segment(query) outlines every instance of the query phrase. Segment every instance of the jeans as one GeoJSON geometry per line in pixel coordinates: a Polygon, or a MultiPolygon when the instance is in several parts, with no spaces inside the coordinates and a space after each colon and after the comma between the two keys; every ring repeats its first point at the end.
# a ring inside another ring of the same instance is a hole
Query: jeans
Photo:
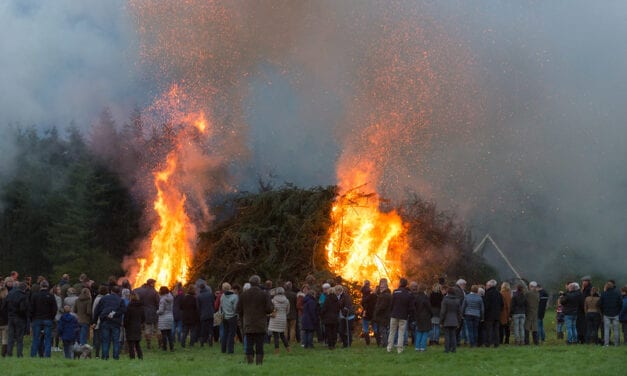
{"type": "Polygon", "coordinates": [[[524,330],[525,314],[514,314],[512,315],[514,335],[516,343],[517,344],[521,344],[524,340],[524,330]]]}
{"type": "Polygon", "coordinates": [[[429,335],[429,331],[421,331],[417,330],[414,332],[415,344],[415,349],[424,351],[427,347],[427,342],[429,335]]]}
{"type": "Polygon", "coordinates": [[[604,345],[609,347],[610,339],[610,330],[612,330],[614,339],[614,346],[618,346],[620,342],[619,331],[619,316],[607,316],[603,315],[604,325],[604,345]]]}
{"type": "Polygon", "coordinates": [[[457,342],[457,328],[455,327],[444,327],[445,341],[445,352],[456,352],[457,342]]]}
{"type": "Polygon", "coordinates": [[[284,332],[274,332],[273,330],[272,334],[274,342],[274,346],[275,350],[280,348],[279,338],[280,338],[286,348],[289,348],[289,343],[286,338],[284,332]]]}
{"type": "Polygon", "coordinates": [[[120,324],[114,322],[110,321],[104,321],[100,323],[100,327],[102,340],[102,354],[101,358],[105,360],[109,359],[109,349],[112,341],[113,343],[113,353],[112,358],[118,360],[119,358],[120,348],[120,344],[119,340],[120,336],[120,324]]]}
{"type": "Polygon", "coordinates": [[[88,343],[89,331],[89,324],[85,323],[86,324],[79,324],[80,329],[79,344],[83,345],[88,343]]]}
{"type": "Polygon", "coordinates": [[[406,332],[407,320],[399,319],[395,318],[391,318],[390,323],[390,331],[388,337],[387,352],[391,352],[395,337],[397,338],[397,345],[396,343],[397,352],[400,353],[404,350],[404,343],[406,332]]]}
{"type": "Polygon", "coordinates": [[[190,336],[190,340],[189,345],[192,346],[196,343],[198,335],[198,326],[196,325],[189,325],[183,324],[183,330],[181,339],[181,343],[182,347],[186,346],[187,337],[189,333],[190,336]]]}
{"type": "Polygon", "coordinates": [[[182,330],[182,321],[180,320],[176,321],[175,320],[173,330],[175,339],[177,342],[181,342],[182,330]]]}
{"type": "Polygon", "coordinates": [[[432,324],[432,328],[430,332],[430,341],[432,341],[434,343],[439,343],[440,335],[440,328],[439,321],[438,323],[434,323],[432,324]]]}
{"type": "Polygon", "coordinates": [[[304,330],[303,333],[304,348],[313,348],[313,337],[314,331],[312,330],[304,330]]]}
{"type": "Polygon", "coordinates": [[[40,333],[43,329],[44,335],[44,357],[51,357],[52,334],[53,320],[34,320],[32,325],[33,327],[33,340],[31,346],[31,357],[37,356],[40,346],[40,333]]]}
{"type": "Polygon", "coordinates": [[[544,319],[538,319],[538,334],[539,340],[544,342],[546,339],[546,334],[544,329],[543,320],[544,319]]]}
{"type": "Polygon", "coordinates": [[[73,359],[74,355],[73,350],[73,345],[74,341],[72,340],[63,340],[63,349],[65,358],[69,359],[73,359]]]}
{"type": "Polygon", "coordinates": [[[222,320],[225,327],[225,332],[221,339],[221,349],[222,353],[227,353],[231,354],[234,353],[234,341],[236,333],[237,325],[237,317],[235,316],[230,318],[222,320]]]}
{"type": "Polygon", "coordinates": [[[17,350],[17,357],[23,357],[23,340],[26,328],[26,320],[19,318],[9,318],[8,323],[8,330],[7,353],[8,356],[12,356],[13,348],[14,344],[16,344],[17,350]]]}
{"type": "Polygon", "coordinates": [[[377,326],[375,322],[364,318],[363,320],[362,318],[362,330],[366,344],[369,345],[370,343],[370,327],[372,327],[372,329],[375,335],[375,338],[379,338],[377,336],[377,326]]]}
{"type": "Polygon", "coordinates": [[[573,344],[578,342],[577,323],[577,315],[565,315],[565,324],[567,332],[567,342],[573,344]]]}
{"type": "Polygon", "coordinates": [[[475,316],[465,315],[464,317],[464,321],[468,335],[468,341],[471,347],[476,347],[478,339],[478,330],[480,318],[475,316]]]}

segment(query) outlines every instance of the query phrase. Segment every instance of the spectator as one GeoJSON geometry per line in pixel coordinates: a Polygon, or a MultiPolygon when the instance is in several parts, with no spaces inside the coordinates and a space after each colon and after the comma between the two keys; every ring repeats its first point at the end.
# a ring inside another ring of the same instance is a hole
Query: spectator
{"type": "Polygon", "coordinates": [[[547,304],[548,303],[549,295],[539,283],[537,289],[539,295],[538,318],[538,335],[540,343],[546,341],[546,334],[544,329],[544,325],[543,321],[545,316],[547,304]]]}
{"type": "Polygon", "coordinates": [[[361,301],[362,311],[362,331],[365,341],[366,345],[370,345],[370,327],[375,335],[375,340],[379,346],[379,338],[377,335],[378,330],[376,323],[373,321],[375,308],[376,308],[377,296],[376,294],[373,294],[370,288],[370,281],[365,282],[369,282],[363,286],[362,290],[362,297],[361,301]]]}
{"type": "Polygon", "coordinates": [[[287,325],[285,333],[286,338],[289,342],[293,342],[298,343],[297,318],[298,320],[297,305],[297,294],[294,292],[292,282],[288,280],[284,285],[285,295],[288,300],[290,304],[290,309],[287,315],[287,325]]]}
{"type": "Polygon", "coordinates": [[[403,352],[404,348],[404,343],[405,333],[407,329],[407,324],[409,317],[413,316],[413,310],[414,304],[413,297],[407,288],[408,282],[406,278],[400,278],[399,288],[395,290],[392,296],[390,330],[388,337],[387,351],[391,352],[395,336],[397,336],[397,342],[396,347],[399,354],[403,352]]]}
{"type": "Polygon", "coordinates": [[[274,340],[274,344],[275,354],[279,354],[280,350],[279,339],[280,338],[284,345],[287,352],[290,352],[290,347],[284,333],[287,325],[287,315],[290,309],[290,303],[285,294],[284,288],[280,287],[275,289],[275,295],[272,299],[272,303],[274,308],[269,321],[268,330],[272,335],[274,340]]]}
{"type": "Polygon", "coordinates": [[[213,343],[213,326],[214,304],[214,296],[210,287],[203,282],[198,285],[198,295],[197,299],[199,315],[200,315],[199,320],[200,329],[199,340],[201,347],[206,343],[211,347],[213,343]]]}
{"type": "Polygon", "coordinates": [[[98,295],[94,299],[92,307],[92,317],[93,339],[93,345],[96,358],[99,358],[102,341],[100,326],[100,318],[95,315],[95,310],[99,303],[101,299],[109,293],[109,288],[105,285],[101,285],[98,290],[98,295]]]}
{"type": "Polygon", "coordinates": [[[426,294],[426,286],[423,284],[418,284],[416,293],[414,295],[414,310],[415,329],[414,340],[415,350],[422,352],[426,351],[429,331],[431,328],[431,323],[432,313],[429,298],[426,294]]]}
{"type": "Polygon", "coordinates": [[[113,286],[109,294],[101,298],[95,310],[94,316],[100,319],[100,325],[102,344],[102,360],[109,360],[109,349],[112,341],[113,343],[113,359],[118,360],[120,351],[120,343],[119,341],[123,315],[126,311],[126,306],[120,296],[121,292],[119,286],[113,286]]]}
{"type": "Polygon", "coordinates": [[[328,288],[328,294],[324,300],[321,310],[321,319],[324,325],[327,344],[328,348],[331,350],[335,349],[337,338],[338,318],[340,313],[340,308],[338,299],[335,290],[339,293],[341,292],[342,286],[336,286],[333,288],[328,288]]]}
{"type": "Polygon", "coordinates": [[[529,345],[529,334],[531,333],[533,340],[533,344],[538,345],[539,344],[538,335],[538,330],[537,326],[538,322],[537,317],[538,317],[539,301],[539,294],[536,289],[537,287],[537,282],[533,281],[529,283],[529,289],[525,295],[527,303],[526,305],[525,328],[525,337],[524,339],[525,345],[529,345]]]}
{"type": "Polygon", "coordinates": [[[443,299],[440,312],[440,321],[445,333],[445,354],[450,352],[455,353],[457,345],[456,330],[462,323],[462,303],[458,295],[457,288],[453,287],[448,287],[447,294],[443,299]]]}
{"type": "MultiPolygon", "coordinates": [[[[338,329],[340,337],[342,341],[343,348],[351,347],[352,341],[352,324],[355,316],[353,308],[352,299],[347,288],[340,285],[336,285],[341,287],[340,291],[338,295],[338,300],[340,308],[340,312],[338,329]]],[[[336,294],[338,290],[336,289],[336,294]]]]}
{"type": "Polygon", "coordinates": [[[1,352],[1,356],[4,357],[7,355],[7,350],[8,328],[8,310],[6,302],[8,291],[6,287],[1,287],[0,290],[0,336],[1,352]]]}
{"type": "Polygon", "coordinates": [[[71,308],[71,313],[72,311],[73,313],[76,300],[78,300],[78,293],[76,289],[72,287],[71,287],[67,289],[67,295],[64,300],[63,302],[64,306],[68,304],[71,308]]]}
{"type": "Polygon", "coordinates": [[[76,300],[74,305],[73,310],[77,317],[80,330],[79,343],[81,345],[87,344],[89,335],[90,324],[92,320],[92,302],[91,293],[88,288],[83,288],[79,296],[76,300]]]}
{"type": "Polygon", "coordinates": [[[604,332],[604,345],[609,347],[610,341],[610,332],[613,333],[615,347],[619,345],[619,315],[622,307],[622,303],[620,293],[617,291],[613,282],[609,281],[605,284],[604,291],[600,296],[599,306],[603,316],[604,332]]]}
{"type": "Polygon", "coordinates": [[[512,294],[510,284],[507,282],[503,282],[500,291],[503,302],[503,308],[500,315],[499,320],[500,325],[499,338],[501,344],[509,344],[510,340],[510,331],[512,294]]]}
{"type": "Polygon", "coordinates": [[[169,290],[166,286],[161,286],[159,291],[160,297],[159,307],[157,312],[158,318],[158,329],[160,330],[162,339],[161,346],[164,352],[166,351],[169,344],[170,351],[174,351],[173,321],[173,298],[169,290]]]}
{"type": "Polygon", "coordinates": [[[484,320],[486,332],[486,339],[485,346],[488,347],[492,345],[496,348],[500,343],[499,334],[500,330],[500,317],[504,304],[502,296],[497,289],[497,281],[493,279],[486,282],[485,301],[485,311],[484,320]]]}
{"type": "Polygon", "coordinates": [[[577,322],[577,317],[580,310],[583,310],[584,300],[578,283],[575,282],[568,284],[568,292],[562,297],[560,301],[563,307],[567,332],[567,344],[574,344],[578,343],[577,322]]]}
{"type": "Polygon", "coordinates": [[[622,301],[622,305],[621,310],[619,315],[619,319],[621,323],[622,327],[623,335],[623,342],[626,346],[627,344],[627,285],[621,288],[622,301]]]}
{"type": "Polygon", "coordinates": [[[464,318],[463,322],[466,328],[469,338],[470,347],[477,347],[479,335],[478,331],[480,322],[484,321],[485,309],[483,300],[479,294],[479,285],[472,285],[470,293],[466,295],[461,308],[462,313],[464,318]]]}
{"type": "Polygon", "coordinates": [[[585,298],[584,303],[584,309],[586,317],[586,326],[587,330],[586,337],[586,343],[591,344],[599,344],[599,339],[598,332],[601,321],[600,304],[599,305],[600,298],[597,287],[592,287],[591,291],[591,295],[585,298]]]}
{"type": "Polygon", "coordinates": [[[71,312],[71,307],[68,305],[64,305],[64,313],[61,317],[59,321],[58,328],[59,335],[63,343],[64,356],[68,359],[73,359],[73,345],[77,339],[78,325],[78,321],[76,317],[71,312]]]}
{"type": "MultiPolygon", "coordinates": [[[[584,311],[584,305],[582,304],[578,312],[576,326],[577,326],[578,340],[579,344],[584,344],[586,341],[587,328],[586,323],[586,315],[584,311]]],[[[585,302],[585,299],[591,295],[592,284],[591,281],[591,277],[588,275],[581,278],[581,285],[582,301],[585,302]]]]}
{"type": "Polygon", "coordinates": [[[177,282],[174,288],[172,293],[174,297],[173,303],[174,337],[177,342],[181,343],[182,327],[182,323],[181,302],[184,296],[184,290],[182,284],[179,282],[177,282]]]}
{"type": "Polygon", "coordinates": [[[145,313],[143,305],[139,297],[136,293],[131,293],[130,300],[127,310],[124,316],[124,325],[129,352],[130,359],[135,359],[136,354],[138,359],[143,359],[143,354],[140,343],[142,334],[142,328],[145,318],[145,313]]]}
{"type": "Polygon", "coordinates": [[[252,364],[254,360],[257,365],[262,365],[264,356],[263,345],[264,347],[264,338],[266,331],[266,316],[271,313],[273,309],[269,295],[260,288],[260,278],[256,275],[252,275],[249,280],[251,287],[242,293],[237,304],[237,310],[238,314],[242,319],[244,331],[247,339],[246,354],[247,363],[252,364]]]}
{"type": "Polygon", "coordinates": [[[26,322],[29,309],[28,300],[26,293],[27,284],[23,282],[18,282],[5,299],[8,313],[8,330],[7,353],[9,357],[13,355],[13,347],[15,343],[17,347],[17,357],[23,357],[23,339],[26,328],[26,322]]]}
{"type": "Polygon", "coordinates": [[[196,296],[196,290],[195,286],[191,285],[187,289],[187,293],[183,298],[181,302],[181,311],[183,334],[182,332],[181,344],[184,349],[186,347],[187,337],[189,334],[190,338],[189,346],[193,347],[198,338],[198,332],[200,321],[200,316],[199,314],[196,296]]]}
{"type": "Polygon", "coordinates": [[[379,338],[377,342],[383,347],[388,347],[388,340],[391,316],[392,300],[391,292],[388,287],[387,279],[384,278],[380,280],[378,288],[377,302],[375,306],[374,319],[378,327],[378,331],[377,335],[379,338]]]}
{"type": "Polygon", "coordinates": [[[152,338],[156,335],[159,342],[158,325],[158,318],[157,311],[159,307],[160,298],[155,287],[156,281],[152,278],[147,280],[145,284],[135,290],[143,304],[145,312],[144,334],[146,341],[146,348],[150,350],[152,347],[152,338]]]}
{"type": "Polygon", "coordinates": [[[302,303],[302,311],[301,320],[303,332],[303,348],[313,348],[313,339],[314,333],[319,324],[318,320],[319,316],[318,311],[318,305],[316,302],[314,295],[314,291],[310,289],[307,285],[304,285],[302,291],[304,295],[302,303]]]}
{"type": "Polygon", "coordinates": [[[222,284],[222,289],[223,293],[220,298],[220,311],[223,315],[224,334],[221,340],[221,349],[222,353],[234,354],[234,344],[237,328],[237,323],[238,319],[236,309],[239,298],[237,294],[234,293],[230,284],[226,282],[222,284]]]}
{"type": "Polygon", "coordinates": [[[522,345],[524,342],[524,329],[525,317],[527,309],[527,303],[526,298],[524,293],[524,289],[523,285],[518,284],[516,291],[513,295],[512,300],[511,312],[512,316],[513,326],[515,341],[515,345],[522,345]]]}
{"type": "Polygon", "coordinates": [[[440,332],[440,314],[439,316],[442,301],[444,296],[446,293],[446,289],[444,285],[444,280],[445,279],[441,278],[438,283],[434,284],[430,293],[429,298],[430,303],[432,312],[431,327],[430,337],[429,344],[439,344],[440,332]]]}
{"type": "Polygon", "coordinates": [[[31,357],[35,357],[38,353],[40,348],[40,333],[44,331],[44,341],[43,345],[45,358],[51,356],[53,322],[57,311],[57,302],[53,295],[49,290],[49,283],[43,279],[40,283],[40,290],[32,296],[30,310],[32,316],[33,334],[33,339],[31,347],[31,357]]]}

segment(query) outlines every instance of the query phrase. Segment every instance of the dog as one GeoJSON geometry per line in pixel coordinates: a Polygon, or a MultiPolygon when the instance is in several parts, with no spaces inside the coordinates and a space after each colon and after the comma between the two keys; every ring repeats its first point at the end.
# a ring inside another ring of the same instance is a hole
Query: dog
{"type": "Polygon", "coordinates": [[[91,360],[92,354],[92,348],[93,347],[88,344],[81,345],[77,343],[75,343],[72,348],[74,356],[74,359],[85,359],[90,358],[91,360]]]}

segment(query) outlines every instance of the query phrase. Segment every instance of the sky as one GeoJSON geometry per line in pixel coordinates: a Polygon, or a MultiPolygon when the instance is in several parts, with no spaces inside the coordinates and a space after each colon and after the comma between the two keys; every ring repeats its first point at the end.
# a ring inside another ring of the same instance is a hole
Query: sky
{"type": "Polygon", "coordinates": [[[226,130],[238,134],[223,145],[226,158],[237,142],[237,169],[232,183],[241,190],[254,189],[259,176],[306,187],[338,183],[340,167],[372,159],[382,168],[373,187],[395,201],[414,191],[468,223],[479,241],[488,231],[524,274],[535,279],[546,275],[560,258],[575,251],[593,257],[589,272],[618,273],[626,268],[622,249],[627,241],[627,170],[623,167],[627,158],[627,105],[627,4],[623,1],[390,1],[301,2],[265,1],[254,4],[235,1],[221,9],[204,2],[162,2],[9,0],[0,3],[0,175],[10,172],[14,146],[5,134],[9,125],[66,126],[73,122],[87,130],[105,106],[110,108],[118,123],[124,122],[133,106],[147,106],[174,81],[194,82],[189,88],[214,87],[219,100],[204,98],[226,130]]]}

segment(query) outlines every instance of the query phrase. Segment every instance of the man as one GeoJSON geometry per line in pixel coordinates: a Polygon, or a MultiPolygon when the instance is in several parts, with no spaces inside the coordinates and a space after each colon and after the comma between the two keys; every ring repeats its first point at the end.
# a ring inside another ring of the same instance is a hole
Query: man
{"type": "Polygon", "coordinates": [[[298,342],[298,333],[296,329],[297,325],[297,320],[298,316],[297,309],[297,295],[293,290],[293,286],[291,281],[287,281],[284,285],[285,295],[288,300],[290,304],[290,308],[287,314],[287,324],[285,332],[285,336],[288,342],[298,342]]]}
{"type": "Polygon", "coordinates": [[[52,333],[53,323],[57,310],[57,303],[54,295],[49,292],[49,284],[45,279],[39,283],[40,288],[38,292],[32,295],[30,311],[32,316],[33,339],[31,347],[31,357],[35,357],[39,353],[40,343],[40,332],[44,331],[44,357],[51,357],[52,333]]]}
{"type": "Polygon", "coordinates": [[[26,328],[26,322],[29,308],[28,299],[26,292],[27,285],[23,282],[18,282],[16,288],[13,288],[6,298],[6,302],[8,313],[8,332],[7,355],[12,356],[14,344],[17,344],[17,357],[23,357],[23,340],[26,328]]]}
{"type": "Polygon", "coordinates": [[[145,317],[144,330],[144,334],[146,341],[146,345],[147,349],[151,349],[151,341],[154,335],[157,335],[158,343],[159,341],[160,333],[157,326],[158,322],[158,318],[157,311],[159,307],[159,296],[155,286],[156,281],[152,278],[147,280],[145,284],[135,290],[135,292],[140,298],[144,306],[145,317]]]}
{"type": "Polygon", "coordinates": [[[118,360],[120,351],[120,332],[122,324],[122,320],[123,316],[126,311],[126,305],[120,296],[121,291],[119,286],[113,286],[110,293],[100,299],[95,311],[94,316],[100,319],[100,326],[102,345],[102,354],[101,358],[104,360],[109,360],[109,349],[111,341],[113,341],[113,359],[118,360]]]}
{"type": "Polygon", "coordinates": [[[525,336],[524,341],[525,345],[529,345],[529,334],[531,333],[533,338],[533,342],[535,345],[539,345],[538,336],[537,319],[538,315],[539,305],[539,294],[536,289],[537,289],[537,282],[531,281],[529,284],[529,290],[525,294],[526,299],[527,303],[526,307],[525,326],[525,336]]]}
{"type": "Polygon", "coordinates": [[[578,283],[572,282],[567,285],[567,291],[560,299],[560,303],[562,304],[567,332],[567,344],[574,344],[578,343],[578,336],[576,323],[579,312],[584,305],[583,297],[578,283]]]}
{"type": "Polygon", "coordinates": [[[548,293],[546,292],[540,284],[538,284],[537,289],[539,295],[538,318],[538,333],[539,341],[544,342],[546,339],[546,334],[544,328],[543,322],[549,297],[548,293]]]}
{"type": "Polygon", "coordinates": [[[612,331],[614,335],[614,345],[619,346],[619,316],[622,306],[622,301],[620,293],[616,289],[615,285],[612,281],[608,281],[605,286],[599,302],[600,309],[603,316],[604,330],[604,346],[609,346],[610,342],[610,331],[612,331]]]}
{"type": "Polygon", "coordinates": [[[388,287],[387,279],[382,278],[377,289],[377,296],[373,319],[377,325],[378,329],[377,334],[377,342],[383,347],[387,348],[388,344],[389,328],[391,317],[392,297],[391,292],[388,287]]]}
{"type": "Polygon", "coordinates": [[[340,285],[336,285],[336,289],[339,286],[339,291],[338,300],[340,309],[339,322],[338,329],[339,327],[339,334],[344,348],[350,347],[352,343],[352,323],[354,319],[354,313],[352,299],[346,287],[340,285]]]}
{"type": "Polygon", "coordinates": [[[367,280],[362,289],[362,297],[361,301],[362,311],[362,330],[364,337],[366,345],[370,345],[370,328],[372,327],[373,332],[374,332],[377,345],[380,345],[380,339],[377,334],[378,330],[377,325],[374,321],[374,312],[376,308],[377,299],[377,295],[372,293],[370,287],[370,282],[367,280]]]}
{"type": "Polygon", "coordinates": [[[397,353],[402,353],[404,349],[404,342],[408,319],[413,315],[414,302],[413,297],[407,287],[408,283],[407,279],[401,277],[398,290],[397,288],[392,295],[390,327],[388,338],[387,351],[391,352],[395,336],[398,334],[396,348],[397,346],[397,353]]]}
{"type": "MultiPolygon", "coordinates": [[[[455,294],[454,295],[459,301],[460,308],[463,304],[466,293],[467,282],[463,279],[458,279],[455,284],[454,289],[455,294]]],[[[463,317],[462,316],[460,326],[456,328],[456,333],[457,347],[461,344],[462,335],[462,331],[465,329],[465,325],[463,321],[463,317]]]]}
{"type": "Polygon", "coordinates": [[[487,340],[485,344],[488,348],[491,344],[496,348],[500,344],[499,335],[500,319],[501,311],[503,308],[503,299],[496,287],[497,281],[493,279],[486,282],[485,303],[485,314],[484,316],[487,340]]]}
{"type": "Polygon", "coordinates": [[[243,330],[246,337],[247,344],[246,349],[246,360],[248,364],[252,364],[255,359],[257,365],[262,365],[264,356],[263,345],[264,347],[264,337],[267,331],[266,325],[267,317],[273,310],[273,305],[268,294],[260,288],[260,277],[256,275],[252,275],[249,280],[251,287],[242,293],[237,304],[237,311],[239,316],[242,320],[243,330]]]}
{"type": "Polygon", "coordinates": [[[200,317],[200,342],[201,348],[206,343],[211,347],[213,343],[212,337],[213,329],[214,301],[214,296],[212,290],[204,283],[200,283],[197,299],[198,309],[200,317]]]}

